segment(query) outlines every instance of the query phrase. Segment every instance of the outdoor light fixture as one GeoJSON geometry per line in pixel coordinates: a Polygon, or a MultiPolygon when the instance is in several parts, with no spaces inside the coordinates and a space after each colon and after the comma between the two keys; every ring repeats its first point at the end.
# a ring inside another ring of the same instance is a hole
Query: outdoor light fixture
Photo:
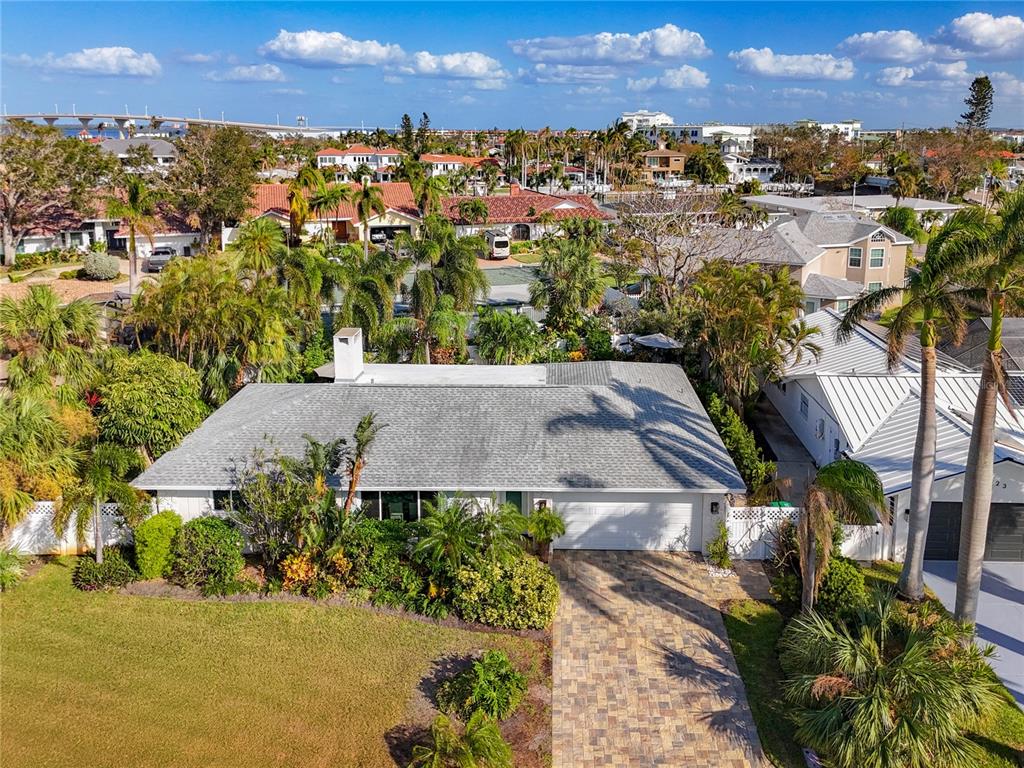
{"type": "Polygon", "coordinates": [[[710,510],[712,515],[716,515],[719,514],[719,502],[713,501],[710,505],[710,510]]]}

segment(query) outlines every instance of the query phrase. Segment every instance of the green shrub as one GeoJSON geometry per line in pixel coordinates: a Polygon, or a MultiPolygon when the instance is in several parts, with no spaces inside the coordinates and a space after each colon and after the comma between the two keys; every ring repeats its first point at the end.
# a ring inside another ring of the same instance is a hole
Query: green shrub
{"type": "Polygon", "coordinates": [[[138,576],[120,548],[112,547],[104,550],[104,558],[102,563],[97,563],[93,556],[84,556],[79,558],[72,573],[72,583],[76,588],[86,591],[121,588],[137,580],[138,576]]]}
{"type": "Polygon", "coordinates": [[[719,521],[716,536],[707,543],[707,552],[708,560],[713,567],[727,570],[732,568],[732,562],[729,549],[728,536],[728,529],[726,525],[723,521],[719,521]]]}
{"type": "Polygon", "coordinates": [[[140,576],[144,579],[154,579],[170,575],[172,562],[171,551],[172,541],[183,525],[180,516],[173,511],[165,510],[147,519],[137,526],[134,532],[136,563],[140,576]]]}
{"type": "Polygon", "coordinates": [[[0,592],[8,591],[18,584],[25,575],[24,558],[16,551],[9,549],[0,549],[0,592]]]}
{"type": "Polygon", "coordinates": [[[478,567],[461,569],[457,574],[453,607],[463,619],[501,628],[514,629],[544,629],[552,623],[558,603],[559,593],[557,582],[550,570],[534,557],[523,554],[506,562],[482,563],[478,567]]]}
{"type": "Polygon", "coordinates": [[[16,270],[32,269],[53,264],[70,263],[81,258],[81,251],[74,249],[51,249],[32,253],[22,253],[16,255],[13,267],[16,270]]]}
{"type": "Polygon", "coordinates": [[[119,260],[115,257],[104,252],[88,252],[83,259],[83,269],[87,278],[94,280],[112,280],[118,277],[120,273],[120,267],[119,260]]]}
{"type": "Polygon", "coordinates": [[[61,271],[58,275],[58,279],[63,280],[72,280],[84,277],[84,270],[78,269],[69,270],[61,271]]]}
{"type": "Polygon", "coordinates": [[[198,586],[205,595],[234,593],[240,590],[239,576],[244,566],[243,550],[243,539],[241,533],[228,522],[218,517],[200,517],[185,523],[173,539],[172,548],[173,557],[172,574],[173,579],[184,586],[198,586]]]}
{"type": "Polygon", "coordinates": [[[774,477],[776,469],[774,462],[765,460],[753,434],[733,408],[727,404],[723,398],[715,393],[710,393],[707,399],[707,413],[720,435],[724,444],[750,491],[755,491],[763,486],[774,477]]]}
{"type": "Polygon", "coordinates": [[[844,557],[833,556],[829,562],[827,571],[819,588],[815,608],[818,612],[830,618],[847,620],[853,616],[858,610],[866,605],[868,597],[864,576],[856,562],[844,557]]]}
{"type": "Polygon", "coordinates": [[[494,719],[502,720],[512,715],[519,705],[527,689],[526,677],[514,667],[505,652],[491,650],[486,652],[480,661],[475,661],[471,667],[440,685],[437,696],[439,708],[443,712],[456,715],[464,721],[468,720],[476,710],[481,710],[494,719]]]}

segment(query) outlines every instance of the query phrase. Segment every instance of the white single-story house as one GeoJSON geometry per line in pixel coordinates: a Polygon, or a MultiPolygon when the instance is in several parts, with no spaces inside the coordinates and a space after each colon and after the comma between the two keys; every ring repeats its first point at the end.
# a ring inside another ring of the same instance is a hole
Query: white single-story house
{"type": "MultiPolygon", "coordinates": [[[[765,385],[765,394],[819,466],[845,456],[865,462],[878,473],[898,527],[908,509],[920,400],[919,347],[912,343],[893,369],[888,368],[884,328],[868,323],[857,327],[849,340],[839,344],[833,336],[842,316],[830,309],[805,316],[807,323],[822,329],[815,341],[823,348],[819,360],[809,356],[789,369],[778,383],[765,385]]],[[[940,352],[937,361],[936,396],[938,425],[936,474],[926,554],[929,559],[957,559],[961,506],[972,418],[981,376],[940,352]]],[[[1024,426],[1000,403],[998,412],[993,493],[988,559],[1024,561],[1024,426]]]]}
{"type": "MultiPolygon", "coordinates": [[[[554,543],[561,548],[628,550],[701,550],[726,512],[727,494],[744,492],[742,480],[681,367],[669,365],[613,362],[512,366],[364,365],[360,329],[341,329],[334,339],[333,384],[250,384],[219,409],[175,449],[162,456],[133,482],[136,487],[153,493],[160,508],[174,509],[187,520],[219,509],[233,489],[233,467],[271,439],[275,449],[297,455],[302,451],[305,433],[321,441],[342,437],[350,439],[358,421],[372,410],[384,426],[370,449],[358,494],[377,516],[416,521],[424,512],[423,503],[439,493],[456,492],[514,503],[527,512],[546,502],[564,517],[567,532],[554,543]]],[[[345,477],[335,477],[333,482],[344,487],[345,477]]]]}

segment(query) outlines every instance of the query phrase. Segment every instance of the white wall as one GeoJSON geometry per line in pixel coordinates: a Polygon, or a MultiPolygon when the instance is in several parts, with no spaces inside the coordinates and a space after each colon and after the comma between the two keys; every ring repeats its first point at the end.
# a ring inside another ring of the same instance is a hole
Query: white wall
{"type": "Polygon", "coordinates": [[[836,420],[827,406],[827,402],[819,384],[814,378],[787,381],[785,393],[780,386],[769,384],[764,389],[765,393],[807,450],[818,466],[823,466],[834,461],[837,457],[834,451],[834,439],[839,438],[839,453],[848,450],[849,445],[836,420]],[[801,394],[806,395],[808,402],[808,412],[806,418],[800,411],[801,394]],[[818,420],[823,420],[823,428],[819,431],[818,420]]]}
{"type": "MultiPolygon", "coordinates": [[[[11,529],[8,538],[8,546],[15,551],[31,555],[59,555],[83,552],[91,548],[93,541],[93,525],[91,519],[87,526],[84,539],[79,543],[76,534],[76,522],[72,516],[62,537],[58,537],[53,530],[54,502],[43,501],[36,503],[23,520],[11,529]]],[[[104,504],[101,508],[101,520],[104,544],[109,545],[116,544],[125,538],[126,532],[117,526],[116,505],[104,504]]]]}
{"type": "Polygon", "coordinates": [[[160,510],[173,510],[182,518],[183,522],[205,515],[209,515],[214,512],[213,501],[213,495],[211,491],[161,491],[156,494],[157,504],[160,510]]]}
{"type": "MultiPolygon", "coordinates": [[[[190,248],[194,251],[198,243],[198,234],[155,234],[153,238],[153,244],[144,236],[136,235],[136,245],[140,258],[148,258],[155,247],[168,246],[173,247],[177,255],[183,255],[186,247],[190,248]]],[[[125,241],[126,249],[129,245],[126,237],[125,241]]]]}

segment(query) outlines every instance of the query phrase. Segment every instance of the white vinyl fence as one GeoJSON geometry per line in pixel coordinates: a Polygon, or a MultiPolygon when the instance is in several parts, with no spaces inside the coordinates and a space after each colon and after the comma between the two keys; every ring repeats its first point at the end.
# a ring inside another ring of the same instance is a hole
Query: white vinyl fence
{"type": "MultiPolygon", "coordinates": [[[[759,507],[729,507],[727,521],[730,548],[735,558],[757,560],[769,558],[773,549],[773,533],[784,520],[796,522],[799,508],[759,507]]],[[[845,535],[841,554],[852,559],[867,561],[884,558],[886,536],[881,522],[874,525],[842,525],[845,535]]]]}
{"type": "MultiPolygon", "coordinates": [[[[24,554],[37,555],[48,555],[73,554],[83,551],[93,544],[93,524],[91,519],[87,527],[85,540],[81,542],[77,541],[75,520],[71,518],[62,538],[58,537],[53,530],[54,502],[37,502],[25,518],[12,529],[8,538],[8,546],[24,554]]],[[[103,504],[101,508],[101,522],[105,546],[120,543],[128,534],[117,525],[116,504],[103,504]]]]}

